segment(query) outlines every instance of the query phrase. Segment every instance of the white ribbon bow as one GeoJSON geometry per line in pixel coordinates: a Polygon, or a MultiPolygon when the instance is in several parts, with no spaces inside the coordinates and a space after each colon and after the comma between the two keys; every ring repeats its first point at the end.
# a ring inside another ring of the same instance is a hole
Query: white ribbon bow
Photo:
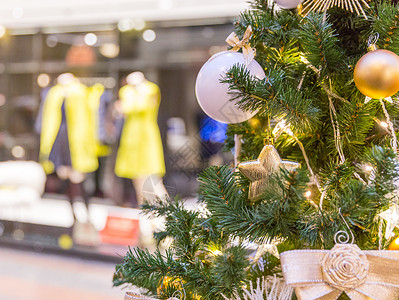
{"type": "Polygon", "coordinates": [[[255,54],[255,50],[250,46],[249,41],[253,31],[251,26],[248,26],[241,41],[239,39],[235,32],[233,32],[227,37],[226,42],[232,47],[231,51],[237,51],[241,49],[244,56],[246,66],[248,66],[254,58],[255,54]]]}

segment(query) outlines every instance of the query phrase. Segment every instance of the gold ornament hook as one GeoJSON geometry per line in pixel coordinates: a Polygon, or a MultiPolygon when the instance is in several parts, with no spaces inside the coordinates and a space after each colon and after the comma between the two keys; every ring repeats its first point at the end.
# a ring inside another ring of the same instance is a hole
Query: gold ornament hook
{"type": "MultiPolygon", "coordinates": [[[[335,244],[348,244],[350,237],[348,232],[344,230],[341,230],[337,232],[334,237],[335,244]]],[[[354,242],[354,235],[345,219],[342,214],[341,212],[341,208],[339,208],[339,214],[342,219],[343,220],[351,235],[352,240],[351,240],[350,244],[353,244],[354,242]]]]}
{"type": "Polygon", "coordinates": [[[265,138],[264,138],[263,142],[264,146],[269,145],[273,145],[274,143],[274,139],[269,135],[265,138]]]}
{"type": "Polygon", "coordinates": [[[375,34],[370,35],[368,42],[367,48],[369,52],[374,51],[378,49],[377,45],[376,45],[379,38],[379,33],[375,33],[375,34]]]}

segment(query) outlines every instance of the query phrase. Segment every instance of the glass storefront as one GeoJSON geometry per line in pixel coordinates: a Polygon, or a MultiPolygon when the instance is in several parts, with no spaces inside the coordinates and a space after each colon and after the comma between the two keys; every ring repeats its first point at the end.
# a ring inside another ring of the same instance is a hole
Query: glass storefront
{"type": "MultiPolygon", "coordinates": [[[[168,158],[174,154],[168,151],[167,139],[168,119],[179,118],[183,119],[187,137],[196,138],[199,134],[198,121],[200,110],[195,98],[194,91],[195,77],[200,67],[213,53],[228,48],[221,43],[232,30],[231,20],[226,20],[226,24],[190,26],[177,26],[161,24],[152,24],[150,33],[156,34],[154,41],[144,41],[143,36],[147,29],[138,31],[134,30],[120,32],[115,24],[107,30],[96,30],[96,26],[89,28],[61,28],[37,30],[35,34],[18,34],[19,30],[10,32],[0,40],[0,120],[0,128],[2,140],[0,156],[1,161],[12,159],[38,161],[39,136],[35,129],[35,121],[39,112],[40,104],[47,89],[54,84],[55,79],[60,73],[71,72],[85,84],[90,86],[98,82],[103,84],[111,96],[111,103],[117,99],[119,89],[128,73],[138,70],[143,71],[150,80],[157,83],[161,89],[162,97],[158,121],[164,143],[165,154],[168,170],[173,170],[173,162],[168,158]],[[90,35],[96,39],[94,45],[89,46],[85,40],[90,35]],[[12,150],[19,146],[23,148],[23,154],[12,150]]],[[[198,161],[188,162],[186,168],[193,168],[198,161]]],[[[198,147],[198,143],[189,147],[198,147]]]]}
{"type": "MultiPolygon", "coordinates": [[[[84,184],[90,196],[95,227],[103,233],[110,226],[113,216],[117,221],[125,212],[118,212],[116,217],[109,213],[109,207],[136,206],[133,184],[129,179],[119,178],[113,172],[122,123],[114,117],[113,104],[118,98],[119,88],[125,84],[126,76],[134,71],[142,71],[149,80],[158,84],[161,92],[161,101],[158,117],[158,124],[161,132],[166,166],[166,174],[163,182],[171,197],[178,195],[184,198],[193,197],[197,188],[196,176],[217,153],[219,161],[227,161],[232,158],[227,154],[220,155],[220,141],[214,143],[208,139],[204,140],[204,129],[210,135],[215,127],[219,136],[224,127],[216,126],[207,122],[196,100],[194,89],[196,76],[203,63],[214,53],[227,49],[227,45],[223,42],[233,29],[232,19],[224,19],[152,23],[140,30],[120,30],[117,25],[106,25],[10,30],[0,40],[0,162],[11,161],[39,161],[40,128],[38,120],[42,103],[50,87],[54,85],[58,76],[63,73],[71,72],[87,87],[99,82],[104,86],[107,97],[105,112],[106,126],[111,128],[106,140],[112,151],[100,160],[100,168],[88,176],[84,184]],[[96,194],[98,188],[102,193],[96,194]]],[[[68,236],[74,235],[69,215],[64,221],[65,210],[69,210],[61,180],[53,174],[47,176],[46,189],[41,203],[32,207],[2,209],[0,216],[0,237],[22,242],[32,241],[39,248],[46,244],[68,249],[68,236]],[[56,208],[52,208],[55,202],[59,204],[56,208]]],[[[130,220],[139,218],[129,211],[126,218],[130,220]]]]}

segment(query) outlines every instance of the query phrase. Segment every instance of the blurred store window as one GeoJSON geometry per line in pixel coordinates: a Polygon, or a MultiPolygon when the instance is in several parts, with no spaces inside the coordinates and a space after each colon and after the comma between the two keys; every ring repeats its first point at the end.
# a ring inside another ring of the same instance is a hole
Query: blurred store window
{"type": "MultiPolygon", "coordinates": [[[[108,246],[116,241],[108,241],[103,237],[107,234],[123,236],[124,232],[116,233],[110,229],[120,229],[119,222],[129,221],[132,225],[128,234],[139,229],[150,237],[152,233],[146,220],[141,220],[138,228],[136,222],[140,219],[138,210],[117,206],[135,199],[134,190],[131,180],[122,181],[113,174],[123,120],[116,115],[113,108],[118,98],[118,90],[126,83],[125,77],[134,70],[139,70],[160,87],[162,99],[157,120],[165,152],[166,173],[163,182],[170,196],[192,197],[199,186],[195,176],[209,163],[228,162],[230,156],[221,152],[221,143],[224,138],[225,126],[199,116],[201,111],[195,98],[194,89],[196,76],[203,63],[213,54],[227,49],[224,39],[233,31],[234,18],[248,5],[247,0],[204,0],[200,1],[172,0],[137,1],[133,0],[72,0],[66,1],[32,0],[18,0],[18,6],[11,1],[0,1],[0,120],[0,203],[4,198],[13,202],[9,187],[1,187],[1,177],[7,177],[6,163],[23,163],[12,169],[22,174],[10,173],[9,179],[19,179],[21,199],[31,194],[32,206],[15,207],[5,210],[0,206],[0,237],[26,244],[31,242],[41,249],[44,245],[76,250],[86,238],[84,226],[72,231],[73,218],[65,184],[53,173],[44,178],[31,171],[29,161],[36,163],[39,157],[41,104],[51,88],[57,84],[57,77],[64,73],[73,73],[81,83],[89,87],[100,84],[105,88],[98,107],[98,134],[103,152],[98,158],[99,168],[88,175],[83,187],[89,192],[90,214],[82,202],[83,198],[76,197],[73,206],[76,211],[78,221],[91,220],[95,226],[94,236],[102,235],[101,245],[90,249],[96,252],[107,251],[115,255],[116,251],[108,246]],[[31,187],[26,188],[24,180],[41,187],[37,194],[27,192],[31,187]],[[77,234],[81,237],[80,242],[76,240],[77,234]],[[44,187],[45,191],[43,197],[40,193],[44,187]]],[[[145,182],[146,191],[152,192],[160,182],[151,178],[145,182]]],[[[76,191],[70,190],[72,196],[76,191]]]]}
{"type": "MultiPolygon", "coordinates": [[[[242,0],[222,0],[218,3],[208,0],[199,2],[178,0],[159,2],[151,7],[152,11],[148,13],[150,2],[119,0],[111,5],[107,1],[75,0],[68,1],[68,16],[61,8],[61,3],[56,3],[52,6],[40,6],[45,2],[21,0],[18,4],[23,11],[17,12],[18,18],[13,17],[7,7],[11,19],[3,18],[0,28],[0,162],[10,159],[21,160],[38,160],[39,138],[34,126],[40,109],[41,102],[60,74],[70,72],[74,74],[88,87],[100,82],[105,88],[108,99],[106,107],[112,107],[112,103],[118,99],[118,90],[124,83],[122,79],[133,70],[141,70],[148,75],[149,79],[160,86],[162,97],[158,121],[165,150],[165,160],[167,164],[167,180],[176,181],[177,193],[181,192],[181,187],[189,187],[181,193],[188,196],[194,189],[183,181],[194,178],[203,165],[202,140],[197,117],[200,109],[193,93],[196,74],[201,66],[210,56],[210,52],[226,50],[224,40],[233,30],[233,19],[247,2],[242,0]],[[178,152],[188,159],[182,161],[186,173],[182,174],[173,162],[178,152]],[[172,176],[183,176],[182,184],[172,176]],[[99,15],[98,11],[107,11],[107,15],[99,15]],[[93,8],[95,2],[97,15],[93,8]]],[[[105,139],[112,151],[103,162],[104,168],[99,182],[106,198],[113,188],[113,166],[118,145],[118,124],[110,122],[104,126],[111,137],[105,139]]],[[[105,107],[105,115],[113,119],[112,113],[105,107]]],[[[0,16],[6,7],[0,2],[0,16]]],[[[87,180],[99,181],[94,174],[87,180]]]]}

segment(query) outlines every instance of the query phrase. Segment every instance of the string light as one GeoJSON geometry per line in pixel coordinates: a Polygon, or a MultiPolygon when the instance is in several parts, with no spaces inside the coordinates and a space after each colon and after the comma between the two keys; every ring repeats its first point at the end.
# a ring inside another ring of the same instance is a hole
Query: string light
{"type": "Polygon", "coordinates": [[[305,149],[303,145],[299,140],[294,134],[290,128],[289,124],[286,124],[285,120],[281,120],[275,127],[272,132],[274,136],[281,131],[285,132],[292,137],[293,137],[299,146],[305,159],[307,166],[312,178],[319,190],[321,192],[321,188],[319,183],[316,177],[315,176],[313,171],[310,165],[308,157],[307,157],[305,149]]]}
{"type": "Polygon", "coordinates": [[[369,172],[373,171],[373,167],[370,165],[366,165],[365,168],[366,171],[369,172]]]}
{"type": "Polygon", "coordinates": [[[387,123],[383,121],[381,121],[380,123],[380,127],[381,126],[385,128],[388,128],[388,123],[387,123]]]}
{"type": "Polygon", "coordinates": [[[285,120],[281,120],[275,127],[273,130],[272,134],[275,135],[279,133],[281,131],[285,132],[291,136],[295,136],[294,135],[290,128],[289,124],[288,123],[287,125],[285,120]]]}
{"type": "Polygon", "coordinates": [[[213,245],[215,244],[211,245],[208,249],[208,251],[209,251],[211,255],[216,256],[218,256],[222,255],[222,251],[220,251],[217,246],[218,245],[213,245]]]}
{"type": "Polygon", "coordinates": [[[299,58],[300,58],[300,61],[306,64],[310,64],[310,63],[305,56],[301,54],[299,58]]]}
{"type": "Polygon", "coordinates": [[[212,255],[217,256],[218,256],[222,255],[222,251],[218,250],[215,250],[211,251],[212,255]]]}
{"type": "MultiPolygon", "coordinates": [[[[383,122],[387,124],[388,125],[384,128],[388,128],[389,129],[392,136],[391,145],[393,150],[396,155],[397,151],[397,139],[394,127],[391,121],[390,122],[390,117],[384,103],[383,99],[379,99],[379,101],[383,110],[384,114],[386,118],[386,122],[383,122]]],[[[381,123],[382,125],[382,122],[381,123]]]]}
{"type": "Polygon", "coordinates": [[[311,195],[312,194],[310,190],[309,190],[305,193],[305,197],[309,198],[311,195]]]}
{"type": "Polygon", "coordinates": [[[385,238],[388,239],[394,236],[394,229],[399,227],[399,208],[397,203],[395,203],[391,205],[389,209],[379,214],[379,217],[386,221],[385,238]]]}

